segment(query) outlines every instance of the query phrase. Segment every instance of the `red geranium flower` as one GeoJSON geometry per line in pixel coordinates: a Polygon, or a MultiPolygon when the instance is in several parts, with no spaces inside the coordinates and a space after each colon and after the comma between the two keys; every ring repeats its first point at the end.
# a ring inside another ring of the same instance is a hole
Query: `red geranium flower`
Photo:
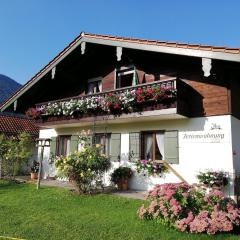
{"type": "Polygon", "coordinates": [[[139,88],[140,89],[137,89],[135,93],[138,94],[142,94],[143,92],[143,90],[139,88]]]}
{"type": "Polygon", "coordinates": [[[40,111],[38,109],[34,108],[30,108],[26,111],[26,115],[29,117],[36,118],[40,115],[40,111]]]}
{"type": "Polygon", "coordinates": [[[114,109],[120,109],[120,105],[119,104],[115,104],[114,107],[114,109]]]}

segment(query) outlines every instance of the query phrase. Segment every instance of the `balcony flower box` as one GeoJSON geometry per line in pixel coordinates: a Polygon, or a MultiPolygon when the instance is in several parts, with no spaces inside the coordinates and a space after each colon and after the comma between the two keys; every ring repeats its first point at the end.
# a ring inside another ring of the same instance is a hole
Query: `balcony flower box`
{"type": "Polygon", "coordinates": [[[114,115],[118,115],[125,114],[133,112],[140,112],[144,110],[151,110],[168,108],[170,106],[175,102],[176,98],[176,89],[169,87],[164,87],[160,85],[154,85],[152,86],[148,86],[144,88],[139,87],[134,89],[129,89],[118,91],[114,91],[107,93],[101,93],[93,95],[88,95],[83,97],[75,98],[68,100],[62,100],[46,103],[47,104],[38,105],[35,111],[29,109],[26,113],[31,117],[36,118],[50,118],[54,116],[68,119],[75,118],[87,117],[97,115],[105,115],[109,114],[114,115]],[[39,114],[28,114],[33,112],[37,112],[39,114]]]}

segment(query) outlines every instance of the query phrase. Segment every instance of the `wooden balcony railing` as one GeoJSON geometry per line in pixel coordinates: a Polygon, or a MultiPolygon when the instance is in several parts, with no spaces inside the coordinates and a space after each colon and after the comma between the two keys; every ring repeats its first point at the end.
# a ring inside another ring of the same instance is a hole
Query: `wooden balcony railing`
{"type": "Polygon", "coordinates": [[[87,117],[107,115],[120,115],[124,113],[140,112],[157,110],[175,108],[177,113],[188,117],[189,109],[188,107],[189,103],[189,99],[188,95],[190,87],[181,80],[176,78],[172,78],[170,79],[164,80],[117,89],[93,94],[70,97],[71,98],[64,98],[36,104],[36,108],[40,111],[39,121],[43,123],[83,118],[87,119],[87,117]],[[143,102],[137,100],[142,97],[141,92],[144,95],[143,102]],[[114,101],[112,103],[110,97],[114,97],[114,101]],[[127,93],[127,101],[123,100],[126,95],[127,93]],[[117,100],[120,99],[120,104],[116,103],[117,100]],[[146,96],[150,92],[150,97],[146,96]],[[156,100],[153,98],[156,97],[156,100]]]}
{"type": "Polygon", "coordinates": [[[101,92],[92,94],[88,94],[79,96],[76,96],[54,100],[46,102],[44,102],[36,104],[36,107],[39,108],[42,106],[52,103],[56,103],[65,102],[72,100],[79,100],[90,99],[94,97],[105,97],[111,93],[115,94],[119,94],[124,93],[127,91],[131,92],[130,91],[138,89],[143,89],[152,88],[155,86],[159,86],[168,89],[177,90],[176,85],[176,78],[169,78],[171,79],[157,81],[149,83],[140,84],[135,86],[131,86],[108,91],[101,92]]]}

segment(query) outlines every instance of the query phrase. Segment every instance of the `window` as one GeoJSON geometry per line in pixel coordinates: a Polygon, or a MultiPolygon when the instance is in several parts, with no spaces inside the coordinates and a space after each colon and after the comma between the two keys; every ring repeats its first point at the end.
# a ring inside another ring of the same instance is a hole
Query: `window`
{"type": "Polygon", "coordinates": [[[134,86],[138,84],[138,79],[135,67],[134,66],[132,67],[122,67],[118,70],[116,72],[116,88],[121,88],[125,87],[134,86]]]}
{"type": "Polygon", "coordinates": [[[59,156],[64,155],[62,156],[67,156],[70,152],[70,146],[71,140],[71,136],[58,136],[57,138],[56,155],[59,156]]]}
{"type": "Polygon", "coordinates": [[[141,157],[142,159],[161,160],[165,160],[164,157],[164,132],[162,131],[157,131],[155,132],[142,132],[142,136],[141,151],[141,157]]]}
{"type": "Polygon", "coordinates": [[[110,150],[110,134],[98,133],[96,135],[95,133],[94,142],[96,144],[101,144],[103,146],[102,151],[102,153],[106,154],[108,157],[110,150]]]}
{"type": "Polygon", "coordinates": [[[131,162],[138,161],[140,158],[140,140],[141,136],[139,132],[130,132],[129,135],[129,161],[133,161],[131,162]]]}
{"type": "Polygon", "coordinates": [[[100,77],[96,78],[93,78],[88,80],[87,90],[87,94],[93,94],[95,93],[102,92],[102,78],[100,77]]]}

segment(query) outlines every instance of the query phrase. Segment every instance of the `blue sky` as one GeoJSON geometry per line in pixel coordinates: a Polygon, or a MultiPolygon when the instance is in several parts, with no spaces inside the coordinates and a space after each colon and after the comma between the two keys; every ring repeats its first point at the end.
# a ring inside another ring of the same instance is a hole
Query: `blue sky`
{"type": "Polygon", "coordinates": [[[169,1],[163,0],[96,0],[89,1],[77,0],[0,0],[0,73],[6,75],[23,84],[28,80],[42,67],[46,64],[71,41],[82,31],[93,33],[105,34],[170,41],[176,41],[190,43],[196,43],[235,47],[240,47],[240,33],[239,29],[240,19],[240,0],[173,0],[169,1]]]}

